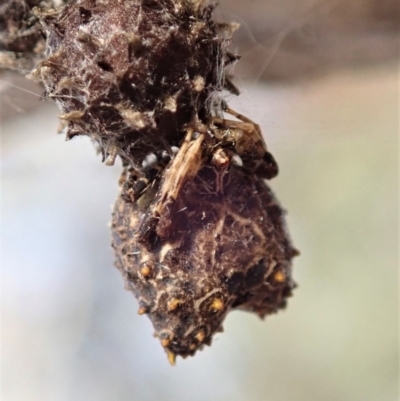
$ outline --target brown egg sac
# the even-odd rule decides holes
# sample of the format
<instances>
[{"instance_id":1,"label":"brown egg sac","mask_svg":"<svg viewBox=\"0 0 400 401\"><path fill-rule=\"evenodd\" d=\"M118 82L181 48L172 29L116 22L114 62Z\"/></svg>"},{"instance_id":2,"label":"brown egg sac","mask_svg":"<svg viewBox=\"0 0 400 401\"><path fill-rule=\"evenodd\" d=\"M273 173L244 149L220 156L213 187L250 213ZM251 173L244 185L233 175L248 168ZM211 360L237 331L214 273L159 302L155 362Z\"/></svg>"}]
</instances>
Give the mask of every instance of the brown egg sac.
<instances>
[{"instance_id":1,"label":"brown egg sac","mask_svg":"<svg viewBox=\"0 0 400 401\"><path fill-rule=\"evenodd\" d=\"M62 111L60 118L68 125L67 139L80 135L88 135L98 144L108 165L113 165L116 156L120 156L124 162L140 170L143 161L150 152L170 151L171 146L179 146L184 136L184 125L196 118L207 120L211 106L220 100L214 95L226 85L224 66L237 59L226 50L235 24L217 24L211 17L213 7L205 5L199 0L72 0L61 10L42 13L41 19L47 39L46 57L31 75L42 81L46 90L46 96L55 100Z\"/></svg>"},{"instance_id":2,"label":"brown egg sac","mask_svg":"<svg viewBox=\"0 0 400 401\"><path fill-rule=\"evenodd\" d=\"M201 147L197 147L198 139L182 145L181 150L164 172L163 177L135 203L126 202L119 196L115 205L112 222L113 244L116 254L118 268L124 276L127 289L131 290L139 301L139 314L147 314L153 323L156 335L167 352L170 362L174 363L176 354L184 357L192 355L205 344L210 345L214 333L222 330L222 322L229 311L239 309L256 313L260 318L284 308L295 285L291 277L291 260L298 252L292 247L285 225L284 212L264 180L247 172L240 166L231 163L222 167L208 158L197 157Z\"/></svg>"}]
</instances>

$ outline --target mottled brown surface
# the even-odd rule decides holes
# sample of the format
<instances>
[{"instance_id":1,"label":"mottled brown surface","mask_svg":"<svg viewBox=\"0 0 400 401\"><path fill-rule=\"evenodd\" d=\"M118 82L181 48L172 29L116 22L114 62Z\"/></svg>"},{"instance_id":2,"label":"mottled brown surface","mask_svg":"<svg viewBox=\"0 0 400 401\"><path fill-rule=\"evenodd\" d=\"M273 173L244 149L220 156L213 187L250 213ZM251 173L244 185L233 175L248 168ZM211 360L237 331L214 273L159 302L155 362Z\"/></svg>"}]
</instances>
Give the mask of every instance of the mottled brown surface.
<instances>
[{"instance_id":1,"label":"mottled brown surface","mask_svg":"<svg viewBox=\"0 0 400 401\"><path fill-rule=\"evenodd\" d=\"M139 314L148 314L156 330L157 335L173 363L175 355L185 356L192 355L205 344L209 345L214 334L222 329L222 322L228 312L236 308L256 313L261 317L275 312L284 307L294 285L291 276L291 259L296 253L290 242L284 220L284 213L271 191L262 179L249 173L233 163L222 168L208 157L201 136L188 144L184 143L176 157L164 173L163 178L157 181L137 203L129 203L119 198L115 204L112 227L113 233L113 244L117 258L117 266L124 276L127 288L139 299Z\"/></svg>"},{"instance_id":2,"label":"mottled brown surface","mask_svg":"<svg viewBox=\"0 0 400 401\"><path fill-rule=\"evenodd\" d=\"M201 2L174 1L170 0L154 1L133 0L120 2L116 0L101 1L83 0L78 2L71 2L59 13L42 16L47 38L48 57L38 66L33 75L42 80L46 89L46 95L56 101L63 113L61 117L68 125L67 139L79 135L88 135L99 144L108 164L113 164L116 155L120 155L124 162L140 169L142 161L149 152L170 151L170 146L179 146L184 137L183 126L197 117L204 121L208 118L214 92L222 89L224 82L225 49L230 35L230 26L219 27L211 18L212 7L204 7Z\"/></svg>"}]
</instances>

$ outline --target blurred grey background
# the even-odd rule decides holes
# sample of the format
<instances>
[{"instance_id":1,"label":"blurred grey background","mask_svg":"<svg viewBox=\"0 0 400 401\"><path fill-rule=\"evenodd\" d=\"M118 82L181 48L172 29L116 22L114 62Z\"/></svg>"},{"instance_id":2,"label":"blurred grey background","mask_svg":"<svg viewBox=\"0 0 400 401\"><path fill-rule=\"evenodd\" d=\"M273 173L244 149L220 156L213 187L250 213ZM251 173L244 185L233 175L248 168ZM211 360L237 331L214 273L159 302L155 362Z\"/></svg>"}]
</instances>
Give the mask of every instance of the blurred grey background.
<instances>
[{"instance_id":1,"label":"blurred grey background","mask_svg":"<svg viewBox=\"0 0 400 401\"><path fill-rule=\"evenodd\" d=\"M234 46L244 56L235 68L235 81L242 93L241 97L226 96L230 105L261 124L267 143L280 164L281 173L270 183L288 213L288 223L294 243L302 253L294 262L294 276L299 285L286 310L263 321L242 311L230 314L224 326L225 332L216 336L213 345L189 360L178 359L177 367L171 368L147 318L137 316L137 301L123 289L123 281L114 265L108 225L112 203L116 196L120 166L104 167L89 141L82 137L67 143L56 133L59 113L53 103L39 101L40 87L7 72L0 75L1 117L2 359L2 399L9 401L93 401L157 401L213 400L218 401L395 401L399 399L399 285L398 278L399 114L398 17L395 1L313 2L224 0L216 16L241 22Z\"/></svg>"}]
</instances>

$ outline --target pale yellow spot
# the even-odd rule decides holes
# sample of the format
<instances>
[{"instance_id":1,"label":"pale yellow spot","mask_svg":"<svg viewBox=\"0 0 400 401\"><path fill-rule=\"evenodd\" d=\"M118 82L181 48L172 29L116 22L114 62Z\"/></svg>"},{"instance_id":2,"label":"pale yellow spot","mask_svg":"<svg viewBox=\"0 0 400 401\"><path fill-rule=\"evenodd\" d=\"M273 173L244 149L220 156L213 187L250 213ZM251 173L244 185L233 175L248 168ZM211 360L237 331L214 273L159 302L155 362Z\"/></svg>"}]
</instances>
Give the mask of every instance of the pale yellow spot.
<instances>
[{"instance_id":1,"label":"pale yellow spot","mask_svg":"<svg viewBox=\"0 0 400 401\"><path fill-rule=\"evenodd\" d=\"M161 340L161 344L163 347L167 347L171 342L170 338L164 338L162 339Z\"/></svg>"},{"instance_id":2,"label":"pale yellow spot","mask_svg":"<svg viewBox=\"0 0 400 401\"><path fill-rule=\"evenodd\" d=\"M222 311L224 308L224 304L223 300L219 298L215 298L212 303L211 305L211 309L215 311Z\"/></svg>"},{"instance_id":3,"label":"pale yellow spot","mask_svg":"<svg viewBox=\"0 0 400 401\"><path fill-rule=\"evenodd\" d=\"M143 306L138 309L138 314L141 315L145 314L147 311L146 307Z\"/></svg>"},{"instance_id":4,"label":"pale yellow spot","mask_svg":"<svg viewBox=\"0 0 400 401\"><path fill-rule=\"evenodd\" d=\"M148 278L151 274L151 270L149 266L148 265L144 265L140 270L141 275L145 278Z\"/></svg>"},{"instance_id":5,"label":"pale yellow spot","mask_svg":"<svg viewBox=\"0 0 400 401\"><path fill-rule=\"evenodd\" d=\"M205 332L202 330L200 330L195 336L196 340L201 343L202 342L204 341L205 337Z\"/></svg>"},{"instance_id":6,"label":"pale yellow spot","mask_svg":"<svg viewBox=\"0 0 400 401\"><path fill-rule=\"evenodd\" d=\"M168 301L167 306L168 311L174 311L179 305L183 303L183 301L182 300L175 298L173 298Z\"/></svg>"},{"instance_id":7,"label":"pale yellow spot","mask_svg":"<svg viewBox=\"0 0 400 401\"><path fill-rule=\"evenodd\" d=\"M168 349L166 349L168 360L171 365L174 366L176 362L176 356L173 352Z\"/></svg>"},{"instance_id":8,"label":"pale yellow spot","mask_svg":"<svg viewBox=\"0 0 400 401\"><path fill-rule=\"evenodd\" d=\"M286 277L284 273L280 270L276 272L273 277L276 282L280 283L284 283L286 281Z\"/></svg>"}]
</instances>

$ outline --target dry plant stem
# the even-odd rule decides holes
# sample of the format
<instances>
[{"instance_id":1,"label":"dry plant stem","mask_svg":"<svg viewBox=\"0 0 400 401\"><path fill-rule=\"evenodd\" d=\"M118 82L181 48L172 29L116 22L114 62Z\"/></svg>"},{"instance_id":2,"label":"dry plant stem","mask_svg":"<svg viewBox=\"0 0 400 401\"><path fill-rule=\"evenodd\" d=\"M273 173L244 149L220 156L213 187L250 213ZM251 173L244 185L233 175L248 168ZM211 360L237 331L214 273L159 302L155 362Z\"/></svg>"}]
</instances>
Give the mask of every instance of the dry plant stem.
<instances>
[{"instance_id":1,"label":"dry plant stem","mask_svg":"<svg viewBox=\"0 0 400 401\"><path fill-rule=\"evenodd\" d=\"M232 82L226 77L225 68L239 58L227 51L231 36L238 24L216 23L212 17L213 6L198 0L74 0L61 9L38 12L46 39L46 56L30 74L45 85L45 96L56 101L62 112L60 118L66 125L66 139L85 134L96 143L107 165L112 165L118 156L122 159L124 170L120 181L121 193L116 202L112 222L113 241L118 267L125 279L127 288L139 299L139 314L148 314L171 363L177 355L187 357L211 342L213 335L221 330L224 317L231 309L244 309L263 317L284 308L294 286L291 276L291 261L296 252L291 244L284 220L284 212L263 179L271 179L279 173L277 163L267 148L258 125L228 107L219 94L224 88L237 92ZM232 115L241 121L224 120L223 111Z\"/></svg>"}]
</instances>

